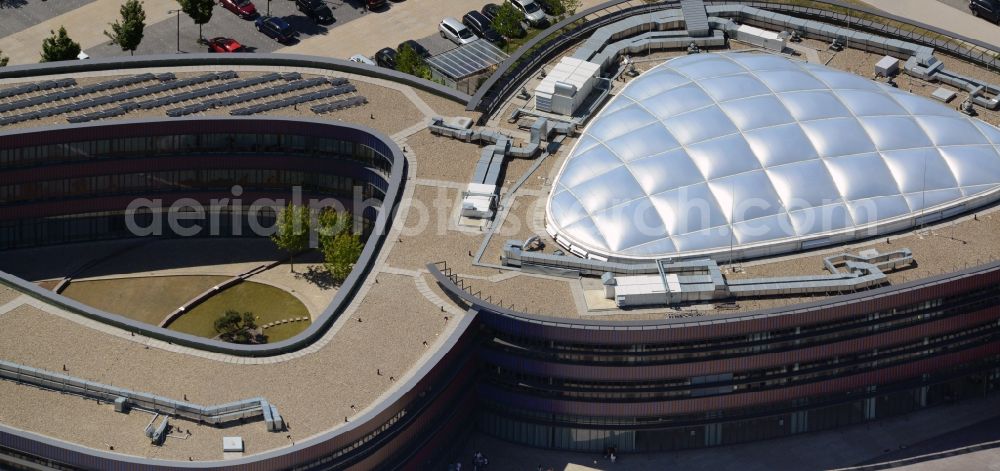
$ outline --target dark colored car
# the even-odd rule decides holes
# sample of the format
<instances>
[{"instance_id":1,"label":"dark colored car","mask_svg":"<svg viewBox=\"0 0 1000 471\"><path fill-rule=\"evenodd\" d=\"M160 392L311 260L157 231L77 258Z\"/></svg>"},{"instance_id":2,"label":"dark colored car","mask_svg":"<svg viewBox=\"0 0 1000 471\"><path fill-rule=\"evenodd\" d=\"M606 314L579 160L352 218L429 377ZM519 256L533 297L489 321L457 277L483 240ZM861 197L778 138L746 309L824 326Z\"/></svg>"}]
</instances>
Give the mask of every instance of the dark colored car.
<instances>
[{"instance_id":1,"label":"dark colored car","mask_svg":"<svg viewBox=\"0 0 1000 471\"><path fill-rule=\"evenodd\" d=\"M481 8L481 13L486 17L489 22L492 22L500 8L500 6L496 4L492 3L488 3Z\"/></svg>"},{"instance_id":2,"label":"dark colored car","mask_svg":"<svg viewBox=\"0 0 1000 471\"><path fill-rule=\"evenodd\" d=\"M387 6L389 4L384 0L364 0L365 7L368 11L381 9Z\"/></svg>"},{"instance_id":3,"label":"dark colored car","mask_svg":"<svg viewBox=\"0 0 1000 471\"><path fill-rule=\"evenodd\" d=\"M495 44L501 44L503 40L502 36L493 29L490 20L480 12L476 11L470 11L462 17L462 23L471 30L474 34Z\"/></svg>"},{"instance_id":4,"label":"dark colored car","mask_svg":"<svg viewBox=\"0 0 1000 471\"><path fill-rule=\"evenodd\" d=\"M970 0L969 8L974 16L981 17L1000 25L1000 0Z\"/></svg>"},{"instance_id":5,"label":"dark colored car","mask_svg":"<svg viewBox=\"0 0 1000 471\"><path fill-rule=\"evenodd\" d=\"M314 21L319 24L331 24L334 20L333 15L331 10L323 0L295 0L297 9L303 13Z\"/></svg>"},{"instance_id":6,"label":"dark colored car","mask_svg":"<svg viewBox=\"0 0 1000 471\"><path fill-rule=\"evenodd\" d=\"M387 47L380 50L374 55L375 62L380 66L386 68L395 69L396 66L397 50Z\"/></svg>"},{"instance_id":7,"label":"dark colored car","mask_svg":"<svg viewBox=\"0 0 1000 471\"><path fill-rule=\"evenodd\" d=\"M482 15L486 18L488 24L492 25L492 22L500 8L498 4L489 3L484 6L481 10ZM523 37L526 33L522 25L518 25L519 32L514 36L519 37Z\"/></svg>"},{"instance_id":8,"label":"dark colored car","mask_svg":"<svg viewBox=\"0 0 1000 471\"><path fill-rule=\"evenodd\" d=\"M288 43L293 41L298 34L287 22L280 18L269 16L258 18L255 23L257 30L269 37L281 43Z\"/></svg>"},{"instance_id":9,"label":"dark colored car","mask_svg":"<svg viewBox=\"0 0 1000 471\"><path fill-rule=\"evenodd\" d=\"M251 0L220 0L220 5L224 8L244 18L251 18L257 16L257 10Z\"/></svg>"},{"instance_id":10,"label":"dark colored car","mask_svg":"<svg viewBox=\"0 0 1000 471\"><path fill-rule=\"evenodd\" d=\"M403 45L409 45L419 56L423 58L427 58L431 55L429 51L423 46L416 41L411 39L399 44L397 47L397 51L402 49Z\"/></svg>"},{"instance_id":11,"label":"dark colored car","mask_svg":"<svg viewBox=\"0 0 1000 471\"><path fill-rule=\"evenodd\" d=\"M217 37L208 40L209 52L224 53L242 52L243 46L234 39L223 37Z\"/></svg>"}]
</instances>

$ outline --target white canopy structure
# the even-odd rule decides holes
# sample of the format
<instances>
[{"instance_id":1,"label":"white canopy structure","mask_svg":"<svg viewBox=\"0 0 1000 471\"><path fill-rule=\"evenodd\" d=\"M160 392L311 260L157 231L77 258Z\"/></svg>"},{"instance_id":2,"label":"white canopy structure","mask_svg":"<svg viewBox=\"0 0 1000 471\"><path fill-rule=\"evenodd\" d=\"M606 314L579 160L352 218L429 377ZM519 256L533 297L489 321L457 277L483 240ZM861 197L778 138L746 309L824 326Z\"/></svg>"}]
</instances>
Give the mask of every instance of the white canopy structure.
<instances>
[{"instance_id":1,"label":"white canopy structure","mask_svg":"<svg viewBox=\"0 0 1000 471\"><path fill-rule=\"evenodd\" d=\"M747 258L788 252L901 230L990 203L1000 194L1000 129L931 101L852 74L768 54L728 53L691 55L670 60L630 82L586 128L559 172L547 204L547 225L558 241L575 253L621 260L703 256Z\"/></svg>"}]
</instances>

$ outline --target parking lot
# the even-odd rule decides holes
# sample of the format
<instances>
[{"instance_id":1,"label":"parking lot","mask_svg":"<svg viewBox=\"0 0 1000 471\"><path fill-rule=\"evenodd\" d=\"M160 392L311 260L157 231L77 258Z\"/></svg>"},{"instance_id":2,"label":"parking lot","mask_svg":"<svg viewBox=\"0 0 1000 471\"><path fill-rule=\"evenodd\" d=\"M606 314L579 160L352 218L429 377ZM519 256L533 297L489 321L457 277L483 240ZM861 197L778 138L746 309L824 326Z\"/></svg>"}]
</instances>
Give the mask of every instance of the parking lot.
<instances>
[{"instance_id":1,"label":"parking lot","mask_svg":"<svg viewBox=\"0 0 1000 471\"><path fill-rule=\"evenodd\" d=\"M65 0L43 1L13 0L0 0L0 37L4 37L40 23L46 20L60 15L78 8L94 1L95 0Z\"/></svg>"},{"instance_id":2,"label":"parking lot","mask_svg":"<svg viewBox=\"0 0 1000 471\"><path fill-rule=\"evenodd\" d=\"M319 25L299 11L292 0L271 0L270 5L271 16L281 17L300 33L300 40L317 35L327 35L331 29L367 14L380 14L377 12L365 12L361 2L333 1L326 2L332 11L335 21L328 25ZM272 52L286 46L275 41L256 30L252 19L245 19L216 4L211 21L203 26L203 34L206 39L221 36L233 38L245 46L248 52ZM177 52L178 22L172 17L165 21L146 26L143 40L135 54L149 54ZM207 52L207 47L197 43L198 35L198 28L188 16L180 12L180 51L188 53L197 52ZM105 43L85 50L92 57L120 56L129 54L116 46ZM267 15L268 1L257 0L255 4L260 14Z\"/></svg>"}]
</instances>

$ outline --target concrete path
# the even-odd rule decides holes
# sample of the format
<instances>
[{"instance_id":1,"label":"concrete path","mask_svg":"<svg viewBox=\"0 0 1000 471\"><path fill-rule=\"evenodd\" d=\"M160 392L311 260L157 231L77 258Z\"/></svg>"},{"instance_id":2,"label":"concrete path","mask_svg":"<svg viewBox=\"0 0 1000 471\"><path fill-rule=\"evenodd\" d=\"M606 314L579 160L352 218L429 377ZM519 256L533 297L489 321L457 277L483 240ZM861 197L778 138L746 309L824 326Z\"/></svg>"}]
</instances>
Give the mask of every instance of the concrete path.
<instances>
[{"instance_id":1,"label":"concrete path","mask_svg":"<svg viewBox=\"0 0 1000 471\"><path fill-rule=\"evenodd\" d=\"M907 18L975 39L1000 47L1000 27L985 20L972 17L968 14L935 0L863 0L867 3L877 8L900 17Z\"/></svg>"},{"instance_id":2,"label":"concrete path","mask_svg":"<svg viewBox=\"0 0 1000 471\"><path fill-rule=\"evenodd\" d=\"M68 12L6 37L0 39L0 50L11 59L8 65L39 63L42 41L61 26L65 27L70 37L81 44L81 49L85 50L109 40L103 33L120 16L119 9L125 0L97 0L80 8ZM175 0L143 0L146 16L146 24L150 25L174 17L166 12L179 6Z\"/></svg>"}]
</instances>

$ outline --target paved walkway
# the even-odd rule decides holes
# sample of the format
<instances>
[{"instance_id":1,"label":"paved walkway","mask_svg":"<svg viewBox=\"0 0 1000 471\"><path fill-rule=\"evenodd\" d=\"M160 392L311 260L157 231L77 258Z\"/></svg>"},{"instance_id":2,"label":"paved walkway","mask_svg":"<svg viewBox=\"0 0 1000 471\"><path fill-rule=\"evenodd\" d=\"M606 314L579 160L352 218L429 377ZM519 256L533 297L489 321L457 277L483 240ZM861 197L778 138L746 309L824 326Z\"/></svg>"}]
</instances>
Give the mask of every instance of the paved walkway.
<instances>
[{"instance_id":1,"label":"paved walkway","mask_svg":"<svg viewBox=\"0 0 1000 471\"><path fill-rule=\"evenodd\" d=\"M907 18L975 39L1000 47L1000 27L982 19L972 17L968 14L935 0L863 0L867 3L877 8L901 17Z\"/></svg>"},{"instance_id":2,"label":"paved walkway","mask_svg":"<svg viewBox=\"0 0 1000 471\"><path fill-rule=\"evenodd\" d=\"M85 50L109 40L103 33L119 16L119 10L124 0L97 0L89 4L0 39L0 50L11 59L8 65L39 63L42 41L61 26L65 27L70 37L81 44L81 49ZM175 0L142 0L146 16L146 24L150 25L174 17L166 12L179 6Z\"/></svg>"}]
</instances>

